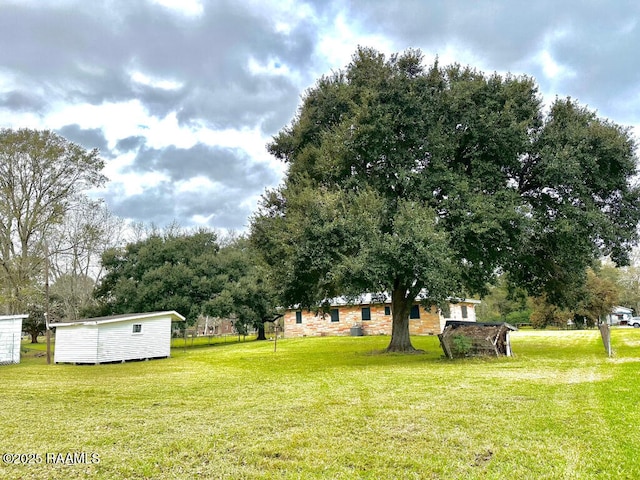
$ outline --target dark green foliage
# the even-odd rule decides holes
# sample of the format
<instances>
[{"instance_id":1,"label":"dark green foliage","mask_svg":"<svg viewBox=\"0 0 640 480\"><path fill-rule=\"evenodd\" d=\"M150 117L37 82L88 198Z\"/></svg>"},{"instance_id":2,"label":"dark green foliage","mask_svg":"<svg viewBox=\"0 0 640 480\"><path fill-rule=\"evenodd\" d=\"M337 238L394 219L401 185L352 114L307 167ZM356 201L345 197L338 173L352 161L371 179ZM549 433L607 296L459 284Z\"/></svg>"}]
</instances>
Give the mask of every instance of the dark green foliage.
<instances>
[{"instance_id":1,"label":"dark green foliage","mask_svg":"<svg viewBox=\"0 0 640 480\"><path fill-rule=\"evenodd\" d=\"M124 250L112 250L103 255L103 264L107 273L95 291L95 295L99 301L98 309L84 311L87 316L166 310L175 310L184 315L191 325L201 313L221 318L233 318L237 332L246 334L248 327L256 328L262 333L264 322L275 318L275 301L254 253L246 239L238 238L221 247L216 233L203 229L192 233L170 231L164 234L154 233L147 239L127 245Z\"/></svg>"},{"instance_id":2,"label":"dark green foliage","mask_svg":"<svg viewBox=\"0 0 640 480\"><path fill-rule=\"evenodd\" d=\"M516 326L523 324L530 324L530 317L532 312L530 309L520 310L511 312L503 319L510 324Z\"/></svg>"},{"instance_id":3,"label":"dark green foliage","mask_svg":"<svg viewBox=\"0 0 640 480\"><path fill-rule=\"evenodd\" d=\"M584 282L586 267L601 255L609 255L623 265L630 247L636 242L640 207L638 189L629 182L636 172L633 140L629 131L599 118L571 100L556 100L545 117L534 80L526 77L488 75L460 65L423 67L419 51L411 50L388 59L373 49L359 48L346 70L322 78L307 92L296 118L269 145L271 153L288 164L288 174L283 187L264 196L262 208L252 223L252 240L272 269L285 304L310 306L337 295L389 291L393 300L393 334L389 350L412 350L408 334L408 307L418 293L424 292L424 304L441 304L447 297L484 294L499 272L510 272L513 282L562 306L577 300L568 295Z\"/></svg>"},{"instance_id":4,"label":"dark green foliage","mask_svg":"<svg viewBox=\"0 0 640 480\"><path fill-rule=\"evenodd\" d=\"M30 335L32 344L38 343L38 336L46 334L46 318L44 309L38 306L30 305L27 309L28 318L23 319L22 324L22 331Z\"/></svg>"},{"instance_id":5,"label":"dark green foliage","mask_svg":"<svg viewBox=\"0 0 640 480\"><path fill-rule=\"evenodd\" d=\"M482 299L482 303L476 307L476 314L478 321L489 322L505 322L515 325L525 323L530 323L531 307L531 303L526 291L513 285L509 280L509 275L503 275L498 278L496 283L490 287L489 294Z\"/></svg>"},{"instance_id":6,"label":"dark green foliage","mask_svg":"<svg viewBox=\"0 0 640 480\"><path fill-rule=\"evenodd\" d=\"M473 342L471 338L467 336L463 335L456 335L452 337L452 349L455 356L467 356L470 352L473 346Z\"/></svg>"},{"instance_id":7,"label":"dark green foliage","mask_svg":"<svg viewBox=\"0 0 640 480\"><path fill-rule=\"evenodd\" d=\"M84 315L103 315L170 310L176 310L187 318L191 324L201 312L202 305L223 290L226 277L219 264L217 254L220 249L216 233L205 230L200 230L192 234L182 233L153 234L147 239L127 245L124 250L113 249L103 254L103 266L107 272L94 292L101 305L95 311L86 311Z\"/></svg>"},{"instance_id":8,"label":"dark green foliage","mask_svg":"<svg viewBox=\"0 0 640 480\"><path fill-rule=\"evenodd\" d=\"M264 323L274 321L277 317L277 308L278 304L273 290L267 279L267 274L261 266L258 258L247 239L241 237L235 240L220 250L217 256L219 269L219 278L224 290L203 305L203 313L217 317L231 317L235 319L234 325L238 334L246 334L249 326L258 330L258 340L265 340Z\"/></svg>"},{"instance_id":9,"label":"dark green foliage","mask_svg":"<svg viewBox=\"0 0 640 480\"><path fill-rule=\"evenodd\" d=\"M609 254L618 265L627 265L630 247L637 241L636 227L639 217L638 187L632 186L631 180L636 173L635 145L628 130L598 118L594 114L570 100L556 100L543 128L534 138L533 148L522 161L523 168L520 193L530 214L530 229L512 262L508 264L513 280L528 287L533 294L545 293L550 301L560 305L573 305L578 299L565 294L577 291L586 279L586 267L593 266L600 256Z\"/></svg>"}]
</instances>

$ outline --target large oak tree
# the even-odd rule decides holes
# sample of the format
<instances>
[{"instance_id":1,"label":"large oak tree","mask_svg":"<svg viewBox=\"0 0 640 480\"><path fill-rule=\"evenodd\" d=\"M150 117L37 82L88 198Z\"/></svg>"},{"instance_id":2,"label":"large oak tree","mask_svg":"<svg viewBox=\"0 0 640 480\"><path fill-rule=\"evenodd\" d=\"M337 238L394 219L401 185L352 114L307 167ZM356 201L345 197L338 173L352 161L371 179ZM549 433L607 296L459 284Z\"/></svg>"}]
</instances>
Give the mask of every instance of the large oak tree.
<instances>
[{"instance_id":1,"label":"large oak tree","mask_svg":"<svg viewBox=\"0 0 640 480\"><path fill-rule=\"evenodd\" d=\"M181 232L174 229L166 232L154 232L147 238L128 244L123 248L111 248L102 255L102 263L105 273L95 290L94 295L98 302L98 306L84 311L82 315L91 316L170 310L176 310L187 318L189 323L193 323L202 311L202 306L224 288L225 275L220 270L217 256L220 246L216 232L200 229L194 232Z\"/></svg>"},{"instance_id":2,"label":"large oak tree","mask_svg":"<svg viewBox=\"0 0 640 480\"><path fill-rule=\"evenodd\" d=\"M277 321L280 316L278 306L280 305L271 284L268 280L268 273L264 269L256 253L245 237L238 237L223 246L217 256L220 282L222 290L213 295L211 299L203 304L203 312L214 317L223 318L233 318L237 332L246 332L248 326L257 330L257 340L266 340L265 324Z\"/></svg>"},{"instance_id":3,"label":"large oak tree","mask_svg":"<svg viewBox=\"0 0 640 480\"><path fill-rule=\"evenodd\" d=\"M99 306L84 311L84 315L105 315L163 310L175 310L184 315L191 325L201 314L222 318L235 318L237 330L241 331L250 325L258 330L258 339L265 339L264 323L274 320L278 303L263 274L254 252L246 238L240 237L221 242L217 233L203 228L192 232L172 228L165 232L152 232L147 238L130 243L123 248L113 248L103 254L102 259L105 274L94 291Z\"/></svg>"},{"instance_id":4,"label":"large oak tree","mask_svg":"<svg viewBox=\"0 0 640 480\"><path fill-rule=\"evenodd\" d=\"M388 58L373 49L359 48L346 69L323 77L305 95L297 116L272 141L269 152L287 164L288 172L282 187L266 194L252 223L252 240L272 269L281 295L288 305L314 306L333 296L386 291L392 294L393 327L389 351L413 351L409 335L409 308L417 296L431 306L469 294L483 294L498 272L510 272L510 278L533 294L545 293L552 302L563 304L563 293L584 282L586 267L601 255L611 255L618 264L625 264L629 248L637 241L636 226L640 217L638 188L630 183L637 169L631 132L598 116L570 99L556 99L545 113L535 82L529 77L490 75L460 65L424 67L421 52L412 50Z\"/></svg>"}]
</instances>

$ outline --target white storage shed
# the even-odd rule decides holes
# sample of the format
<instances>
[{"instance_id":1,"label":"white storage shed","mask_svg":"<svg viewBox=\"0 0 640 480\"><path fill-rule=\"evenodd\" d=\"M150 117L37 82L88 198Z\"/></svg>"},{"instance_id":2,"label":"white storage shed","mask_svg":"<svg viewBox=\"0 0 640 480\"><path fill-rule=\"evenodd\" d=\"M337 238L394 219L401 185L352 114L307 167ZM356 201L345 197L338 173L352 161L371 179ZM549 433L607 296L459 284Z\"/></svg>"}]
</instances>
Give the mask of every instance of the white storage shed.
<instances>
[{"instance_id":1,"label":"white storage shed","mask_svg":"<svg viewBox=\"0 0 640 480\"><path fill-rule=\"evenodd\" d=\"M77 321L53 323L49 326L56 328L54 363L75 363L94 364L170 357L171 325L172 321L185 321L185 317L174 311L129 314L83 319Z\"/></svg>"},{"instance_id":2,"label":"white storage shed","mask_svg":"<svg viewBox=\"0 0 640 480\"><path fill-rule=\"evenodd\" d=\"M27 315L19 314L17 315L4 315L0 316L0 364L11 364L20 362L20 351L22 331L22 320L29 317Z\"/></svg>"}]
</instances>

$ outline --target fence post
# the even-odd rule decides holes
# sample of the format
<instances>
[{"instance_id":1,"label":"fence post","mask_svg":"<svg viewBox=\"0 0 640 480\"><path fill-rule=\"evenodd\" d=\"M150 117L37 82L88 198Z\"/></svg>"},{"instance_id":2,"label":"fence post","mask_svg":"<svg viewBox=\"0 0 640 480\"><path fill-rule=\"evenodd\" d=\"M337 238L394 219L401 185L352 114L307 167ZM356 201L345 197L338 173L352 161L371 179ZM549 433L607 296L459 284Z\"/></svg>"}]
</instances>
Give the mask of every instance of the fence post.
<instances>
[{"instance_id":1,"label":"fence post","mask_svg":"<svg viewBox=\"0 0 640 480\"><path fill-rule=\"evenodd\" d=\"M611 341L609 325L606 323L600 323L599 328L605 349L609 358L612 354Z\"/></svg>"}]
</instances>

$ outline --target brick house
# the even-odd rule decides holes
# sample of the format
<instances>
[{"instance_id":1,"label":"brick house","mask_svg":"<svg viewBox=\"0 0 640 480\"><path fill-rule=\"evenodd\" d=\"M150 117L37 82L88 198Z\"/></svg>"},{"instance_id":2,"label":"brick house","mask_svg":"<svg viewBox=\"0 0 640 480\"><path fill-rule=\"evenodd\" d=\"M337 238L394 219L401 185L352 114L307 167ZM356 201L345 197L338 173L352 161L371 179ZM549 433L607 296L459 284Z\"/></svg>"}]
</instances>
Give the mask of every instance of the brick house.
<instances>
[{"instance_id":1,"label":"brick house","mask_svg":"<svg viewBox=\"0 0 640 480\"><path fill-rule=\"evenodd\" d=\"M330 312L324 314L302 309L288 309L284 315L284 337L289 338L309 336L347 336L352 334L352 327L360 327L363 335L390 335L392 326L391 303L389 295L377 295L365 294L356 302L350 302L341 298L331 300ZM475 306L481 301L465 299L456 303L450 303L450 315L446 318L434 308L428 310L416 301L411 310L409 325L411 335L436 335L442 333L446 320L457 320L476 321Z\"/></svg>"}]
</instances>

